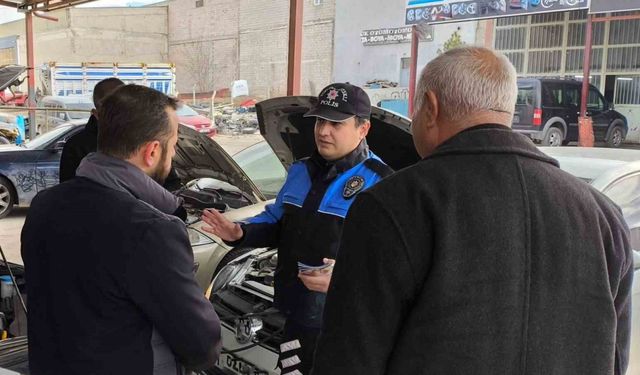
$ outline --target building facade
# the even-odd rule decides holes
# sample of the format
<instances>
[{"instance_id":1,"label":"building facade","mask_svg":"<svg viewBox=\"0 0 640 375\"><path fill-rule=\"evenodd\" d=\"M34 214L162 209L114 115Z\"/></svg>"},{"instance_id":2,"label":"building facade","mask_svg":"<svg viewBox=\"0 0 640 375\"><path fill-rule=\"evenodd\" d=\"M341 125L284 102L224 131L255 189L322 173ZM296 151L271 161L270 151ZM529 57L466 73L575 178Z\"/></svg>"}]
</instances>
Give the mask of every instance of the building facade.
<instances>
[{"instance_id":1,"label":"building facade","mask_svg":"<svg viewBox=\"0 0 640 375\"><path fill-rule=\"evenodd\" d=\"M289 0L173 0L168 3L169 31L169 59L176 64L178 80L178 91L183 92L206 92L229 87L232 81L241 79L248 81L250 95L262 99L286 95L289 22ZM331 80L333 59L335 0L304 0L304 7L301 93L314 95Z\"/></svg>"},{"instance_id":2,"label":"building facade","mask_svg":"<svg viewBox=\"0 0 640 375\"><path fill-rule=\"evenodd\" d=\"M570 79L582 80L587 10L504 18L495 20L494 45L496 49L502 51L514 64L520 77L559 77ZM614 104L615 109L626 116L629 124L629 133L626 140L636 143L640 143L640 19L636 20L626 20L599 22L593 23L593 48L591 64L590 82L600 89L608 101ZM640 14L640 12L625 12L612 15L625 15Z\"/></svg>"},{"instance_id":3,"label":"building facade","mask_svg":"<svg viewBox=\"0 0 640 375\"><path fill-rule=\"evenodd\" d=\"M131 8L70 8L51 12L51 16L58 18L56 22L34 17L34 54L36 68L51 61L62 62L76 62L163 63L168 62L167 23L167 6ZM25 20L0 24L0 64L17 64L26 65L26 51ZM39 82L39 69L36 69L36 82Z\"/></svg>"}]
</instances>

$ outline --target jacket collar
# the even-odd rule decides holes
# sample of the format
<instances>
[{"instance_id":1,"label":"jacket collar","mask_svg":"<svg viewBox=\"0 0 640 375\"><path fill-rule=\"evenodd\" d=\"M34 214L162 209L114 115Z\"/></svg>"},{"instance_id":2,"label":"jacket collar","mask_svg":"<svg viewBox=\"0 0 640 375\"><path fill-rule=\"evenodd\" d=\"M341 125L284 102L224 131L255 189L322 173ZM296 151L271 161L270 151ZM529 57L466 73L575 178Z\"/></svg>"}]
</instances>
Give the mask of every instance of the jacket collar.
<instances>
[{"instance_id":1,"label":"jacket collar","mask_svg":"<svg viewBox=\"0 0 640 375\"><path fill-rule=\"evenodd\" d=\"M137 167L124 160L118 159L99 152L88 154L81 162L76 172L77 176L86 178L109 188L127 193L166 214L172 214L182 205L182 200L169 192Z\"/></svg>"},{"instance_id":2,"label":"jacket collar","mask_svg":"<svg viewBox=\"0 0 640 375\"><path fill-rule=\"evenodd\" d=\"M314 154L311 158L311 160L319 172L325 173L325 180L331 179L344 172L352 168L368 158L369 156L369 148L365 138L363 139L359 145L350 153L344 157L335 161L330 162L325 160L316 150Z\"/></svg>"},{"instance_id":3,"label":"jacket collar","mask_svg":"<svg viewBox=\"0 0 640 375\"><path fill-rule=\"evenodd\" d=\"M539 151L532 141L525 136L514 132L508 127L496 124L485 124L476 126L459 133L439 146L432 155L425 158L426 160L443 156L461 154L512 154L535 159L552 164L559 167L559 163L554 159Z\"/></svg>"}]
</instances>

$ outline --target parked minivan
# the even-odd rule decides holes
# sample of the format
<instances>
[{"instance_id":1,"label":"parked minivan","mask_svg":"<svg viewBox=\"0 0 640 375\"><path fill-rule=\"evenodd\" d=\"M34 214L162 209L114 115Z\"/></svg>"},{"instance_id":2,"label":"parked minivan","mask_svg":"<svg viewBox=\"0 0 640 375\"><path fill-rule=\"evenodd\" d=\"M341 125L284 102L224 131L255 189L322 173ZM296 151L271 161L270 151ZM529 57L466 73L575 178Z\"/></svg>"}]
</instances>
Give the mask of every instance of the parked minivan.
<instances>
[{"instance_id":1,"label":"parked minivan","mask_svg":"<svg viewBox=\"0 0 640 375\"><path fill-rule=\"evenodd\" d=\"M575 80L520 78L518 82L518 94L512 127L515 131L528 135L535 141L545 146L559 146L578 141L578 121L580 109L582 82ZM590 85L587 107L587 116L592 117L595 142L605 142L610 147L618 147L623 143L628 131L627 118L613 109L613 105L607 101L594 85Z\"/></svg>"}]
</instances>

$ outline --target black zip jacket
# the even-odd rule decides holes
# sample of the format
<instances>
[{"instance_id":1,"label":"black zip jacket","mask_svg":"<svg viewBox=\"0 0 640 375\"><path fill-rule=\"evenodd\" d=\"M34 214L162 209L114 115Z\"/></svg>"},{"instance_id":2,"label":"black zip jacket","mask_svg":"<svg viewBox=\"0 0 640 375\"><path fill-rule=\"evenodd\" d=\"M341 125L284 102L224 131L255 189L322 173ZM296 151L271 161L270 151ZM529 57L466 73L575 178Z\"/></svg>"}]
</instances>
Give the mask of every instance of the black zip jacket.
<instances>
[{"instance_id":1,"label":"black zip jacket","mask_svg":"<svg viewBox=\"0 0 640 375\"><path fill-rule=\"evenodd\" d=\"M195 281L193 255L185 225L178 218L163 213L129 193L109 188L83 177L78 177L39 193L33 201L26 219L21 239L28 299L29 372L34 375L48 375L179 374L182 365L190 369L203 369L214 365L221 349L220 324L213 307Z\"/></svg>"}]
</instances>

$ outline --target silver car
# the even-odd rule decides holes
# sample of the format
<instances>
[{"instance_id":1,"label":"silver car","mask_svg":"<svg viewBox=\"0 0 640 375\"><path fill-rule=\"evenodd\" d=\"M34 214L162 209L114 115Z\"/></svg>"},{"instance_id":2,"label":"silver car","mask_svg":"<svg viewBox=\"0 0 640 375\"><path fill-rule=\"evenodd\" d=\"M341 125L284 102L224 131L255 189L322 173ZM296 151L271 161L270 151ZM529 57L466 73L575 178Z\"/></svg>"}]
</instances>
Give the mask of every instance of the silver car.
<instances>
[{"instance_id":1,"label":"silver car","mask_svg":"<svg viewBox=\"0 0 640 375\"><path fill-rule=\"evenodd\" d=\"M634 277L632 293L632 326L630 364L627 371L628 375L640 375L640 150L609 149L605 148L551 147L541 147L541 150L558 161L562 169L583 180L605 194L621 208L626 222L630 230L630 240L634 253Z\"/></svg>"},{"instance_id":2,"label":"silver car","mask_svg":"<svg viewBox=\"0 0 640 375\"><path fill-rule=\"evenodd\" d=\"M273 306L273 282L278 250L272 249L246 249L238 248L229 251L219 265L210 292L210 298L222 320L223 350L218 366L225 374L278 374L276 367L285 319ZM288 97L269 100L256 104L262 133L282 164L287 168L295 161L310 156L315 149L314 132L314 119L301 117L317 99L309 97ZM411 121L401 116L374 106L372 110L372 126L367 138L370 149L397 170L419 161L409 131ZM234 221L241 221L263 211L265 203L228 212L227 217ZM263 176L263 186L273 186L267 176Z\"/></svg>"},{"instance_id":3,"label":"silver car","mask_svg":"<svg viewBox=\"0 0 640 375\"><path fill-rule=\"evenodd\" d=\"M226 351L222 356L219 366L232 373L241 374L248 373L277 374L276 366L284 319L273 307L273 281L277 256L276 249L257 249L240 255L225 266L214 280L211 299L220 315L227 317L223 322L223 344ZM561 168L588 183L608 196L622 208L624 216L631 231L631 242L634 249L640 249L640 151L633 150L565 148L548 147L541 150L559 161ZM640 374L640 252L634 250L634 281L632 295L632 337L630 362L627 374ZM242 211L251 217L257 211ZM234 221L242 218L234 214Z\"/></svg>"}]
</instances>

